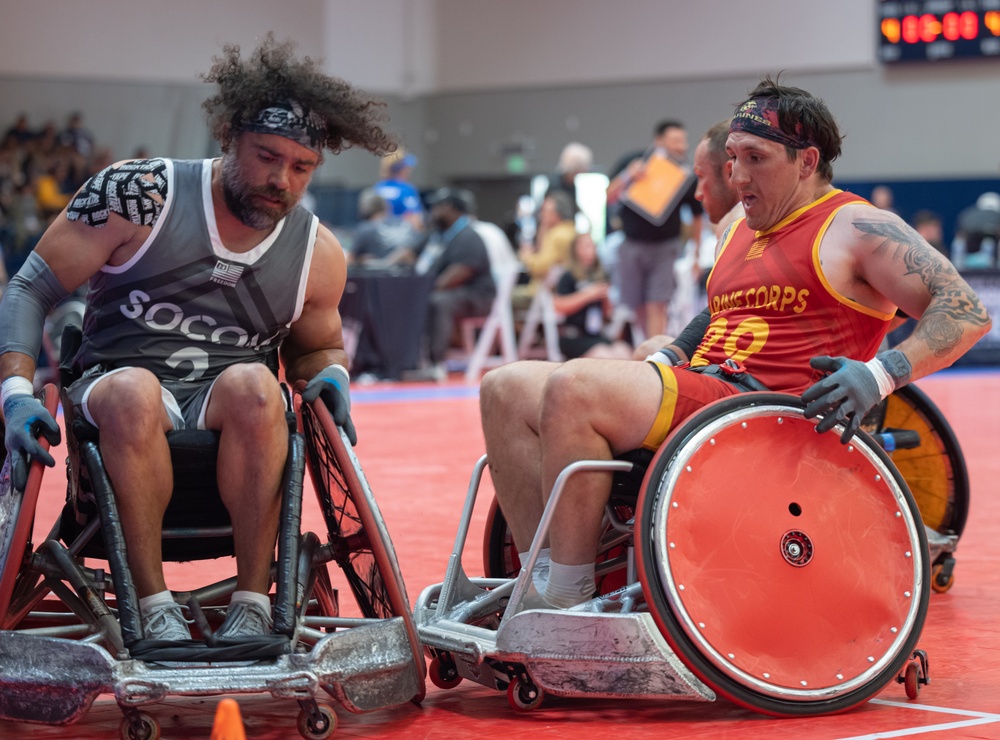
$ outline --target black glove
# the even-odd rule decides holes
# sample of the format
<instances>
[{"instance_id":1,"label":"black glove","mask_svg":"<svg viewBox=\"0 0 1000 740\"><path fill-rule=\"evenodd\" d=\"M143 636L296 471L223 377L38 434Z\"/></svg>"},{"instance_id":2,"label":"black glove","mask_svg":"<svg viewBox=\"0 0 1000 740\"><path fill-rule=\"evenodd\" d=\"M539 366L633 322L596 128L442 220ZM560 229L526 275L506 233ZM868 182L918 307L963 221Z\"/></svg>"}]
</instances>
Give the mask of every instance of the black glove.
<instances>
[{"instance_id":1,"label":"black glove","mask_svg":"<svg viewBox=\"0 0 1000 740\"><path fill-rule=\"evenodd\" d=\"M335 423L344 429L352 446L356 445L357 441L356 431L350 416L349 376L345 368L339 365L331 365L324 369L309 381L302 393L302 398L304 402L310 403L321 397L330 411Z\"/></svg>"},{"instance_id":2,"label":"black glove","mask_svg":"<svg viewBox=\"0 0 1000 740\"><path fill-rule=\"evenodd\" d=\"M39 443L37 438L42 435L53 445L58 444L61 438L60 430L56 422L40 401L31 395L17 393L6 398L3 405L3 411L6 428L5 433L5 443L7 452L11 459L12 483L15 490L23 491L27 482L29 456L40 461L47 466L54 467L56 461Z\"/></svg>"},{"instance_id":3,"label":"black glove","mask_svg":"<svg viewBox=\"0 0 1000 740\"><path fill-rule=\"evenodd\" d=\"M815 369L832 373L815 383L802 394L801 400L807 404L803 414L808 419L822 414L823 418L816 426L817 433L829 431L838 423L844 424L844 431L840 439L845 445L860 427L862 420L869 411L883 399L873 373L861 362L842 357L817 356L810 360L810 366Z\"/></svg>"}]
</instances>

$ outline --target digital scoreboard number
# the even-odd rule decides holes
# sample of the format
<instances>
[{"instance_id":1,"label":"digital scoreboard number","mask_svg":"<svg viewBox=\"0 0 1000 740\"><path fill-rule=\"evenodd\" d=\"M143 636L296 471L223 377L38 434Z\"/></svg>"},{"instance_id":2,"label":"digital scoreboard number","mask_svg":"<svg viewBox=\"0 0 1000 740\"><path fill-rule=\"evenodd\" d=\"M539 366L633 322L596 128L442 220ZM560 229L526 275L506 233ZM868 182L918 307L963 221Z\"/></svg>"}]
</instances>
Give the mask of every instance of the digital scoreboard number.
<instances>
[{"instance_id":1,"label":"digital scoreboard number","mask_svg":"<svg viewBox=\"0 0 1000 740\"><path fill-rule=\"evenodd\" d=\"M879 59L885 63L920 61L933 61L957 58L1000 57L1000 0L879 0Z\"/></svg>"}]
</instances>

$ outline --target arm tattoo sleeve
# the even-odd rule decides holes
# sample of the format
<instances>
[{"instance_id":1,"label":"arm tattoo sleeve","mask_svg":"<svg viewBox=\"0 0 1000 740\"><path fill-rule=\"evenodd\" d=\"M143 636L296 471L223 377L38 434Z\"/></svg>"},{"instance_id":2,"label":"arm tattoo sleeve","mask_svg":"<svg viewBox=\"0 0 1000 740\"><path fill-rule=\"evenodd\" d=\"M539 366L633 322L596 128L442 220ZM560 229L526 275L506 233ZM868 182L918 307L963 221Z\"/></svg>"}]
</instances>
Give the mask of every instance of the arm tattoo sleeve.
<instances>
[{"instance_id":1,"label":"arm tattoo sleeve","mask_svg":"<svg viewBox=\"0 0 1000 740\"><path fill-rule=\"evenodd\" d=\"M933 249L909 226L881 220L857 220L852 223L862 233L884 239L875 250L895 249L902 258L907 275L917 275L933 297L915 331L927 344L938 358L947 356L960 344L963 332L963 324L980 327L987 326L990 320L985 307L949 261L931 258Z\"/></svg>"},{"instance_id":2,"label":"arm tattoo sleeve","mask_svg":"<svg viewBox=\"0 0 1000 740\"><path fill-rule=\"evenodd\" d=\"M139 226L153 226L160 214L167 196L166 163L161 159L130 161L117 167L108 167L90 178L72 200L67 210L67 219L99 228L106 224L112 212Z\"/></svg>"}]
</instances>

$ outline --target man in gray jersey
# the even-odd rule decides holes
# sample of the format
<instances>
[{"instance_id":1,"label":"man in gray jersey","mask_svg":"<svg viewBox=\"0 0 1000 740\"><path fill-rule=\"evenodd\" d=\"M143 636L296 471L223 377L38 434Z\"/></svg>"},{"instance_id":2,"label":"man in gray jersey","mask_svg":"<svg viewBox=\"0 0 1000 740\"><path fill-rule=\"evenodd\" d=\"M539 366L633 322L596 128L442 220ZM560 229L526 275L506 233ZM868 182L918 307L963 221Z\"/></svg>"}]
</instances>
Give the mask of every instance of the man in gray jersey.
<instances>
[{"instance_id":1,"label":"man in gray jersey","mask_svg":"<svg viewBox=\"0 0 1000 740\"><path fill-rule=\"evenodd\" d=\"M288 382L306 381L304 400L322 399L354 442L339 304L346 280L345 256L334 235L298 204L326 150L358 145L378 155L394 149L380 104L341 80L324 75L316 62L295 59L290 43L278 44L270 35L248 60L241 60L239 47L229 45L204 79L219 89L204 105L223 157L204 161L156 159L118 162L90 179L45 234L0 303L0 370L7 450L12 459L14 487L24 487L28 456L55 464L36 442L39 435L58 441L59 428L31 394L44 315L63 296L89 281L83 343L74 363L83 376L69 390L74 412L100 428L100 449L115 488L147 639L188 639L191 633L162 576L161 523L173 486L166 431L184 427L219 431L218 486L232 519L238 577L221 637L268 633L272 622L267 594L279 513L279 488L288 448L284 400L277 378L263 362L278 349Z\"/></svg>"}]
</instances>

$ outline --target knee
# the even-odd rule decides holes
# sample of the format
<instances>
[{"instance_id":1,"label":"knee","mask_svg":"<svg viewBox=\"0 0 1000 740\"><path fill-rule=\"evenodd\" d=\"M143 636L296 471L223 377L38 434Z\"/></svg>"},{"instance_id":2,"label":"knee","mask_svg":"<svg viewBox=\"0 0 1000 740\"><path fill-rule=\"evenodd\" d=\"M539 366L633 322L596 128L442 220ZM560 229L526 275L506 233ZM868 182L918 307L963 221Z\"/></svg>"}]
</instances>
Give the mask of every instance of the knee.
<instances>
[{"instance_id":1,"label":"knee","mask_svg":"<svg viewBox=\"0 0 1000 740\"><path fill-rule=\"evenodd\" d=\"M144 430L163 427L165 416L160 383L151 372L138 368L131 368L113 374L102 380L88 402L89 412L102 430L112 434L119 430L123 431Z\"/></svg>"},{"instance_id":2,"label":"knee","mask_svg":"<svg viewBox=\"0 0 1000 740\"><path fill-rule=\"evenodd\" d=\"M523 363L513 363L490 370L483 376L480 387L480 402L481 416L485 423L495 423L499 420L509 420L514 414L514 410L523 406L533 406L537 414L537 403L533 404L531 400L539 395L539 388L533 387L532 380L533 376L526 372Z\"/></svg>"},{"instance_id":3,"label":"knee","mask_svg":"<svg viewBox=\"0 0 1000 740\"><path fill-rule=\"evenodd\" d=\"M540 422L543 435L547 431L566 431L571 424L579 424L585 412L598 396L593 391L591 387L592 381L586 361L570 360L562 365L548 377L543 391L540 414Z\"/></svg>"},{"instance_id":4,"label":"knee","mask_svg":"<svg viewBox=\"0 0 1000 740\"><path fill-rule=\"evenodd\" d=\"M213 387L211 403L212 409L228 421L247 425L246 432L258 429L262 425L280 423L285 411L279 383L272 373L266 366L256 363L247 363L229 367L220 376Z\"/></svg>"}]
</instances>

